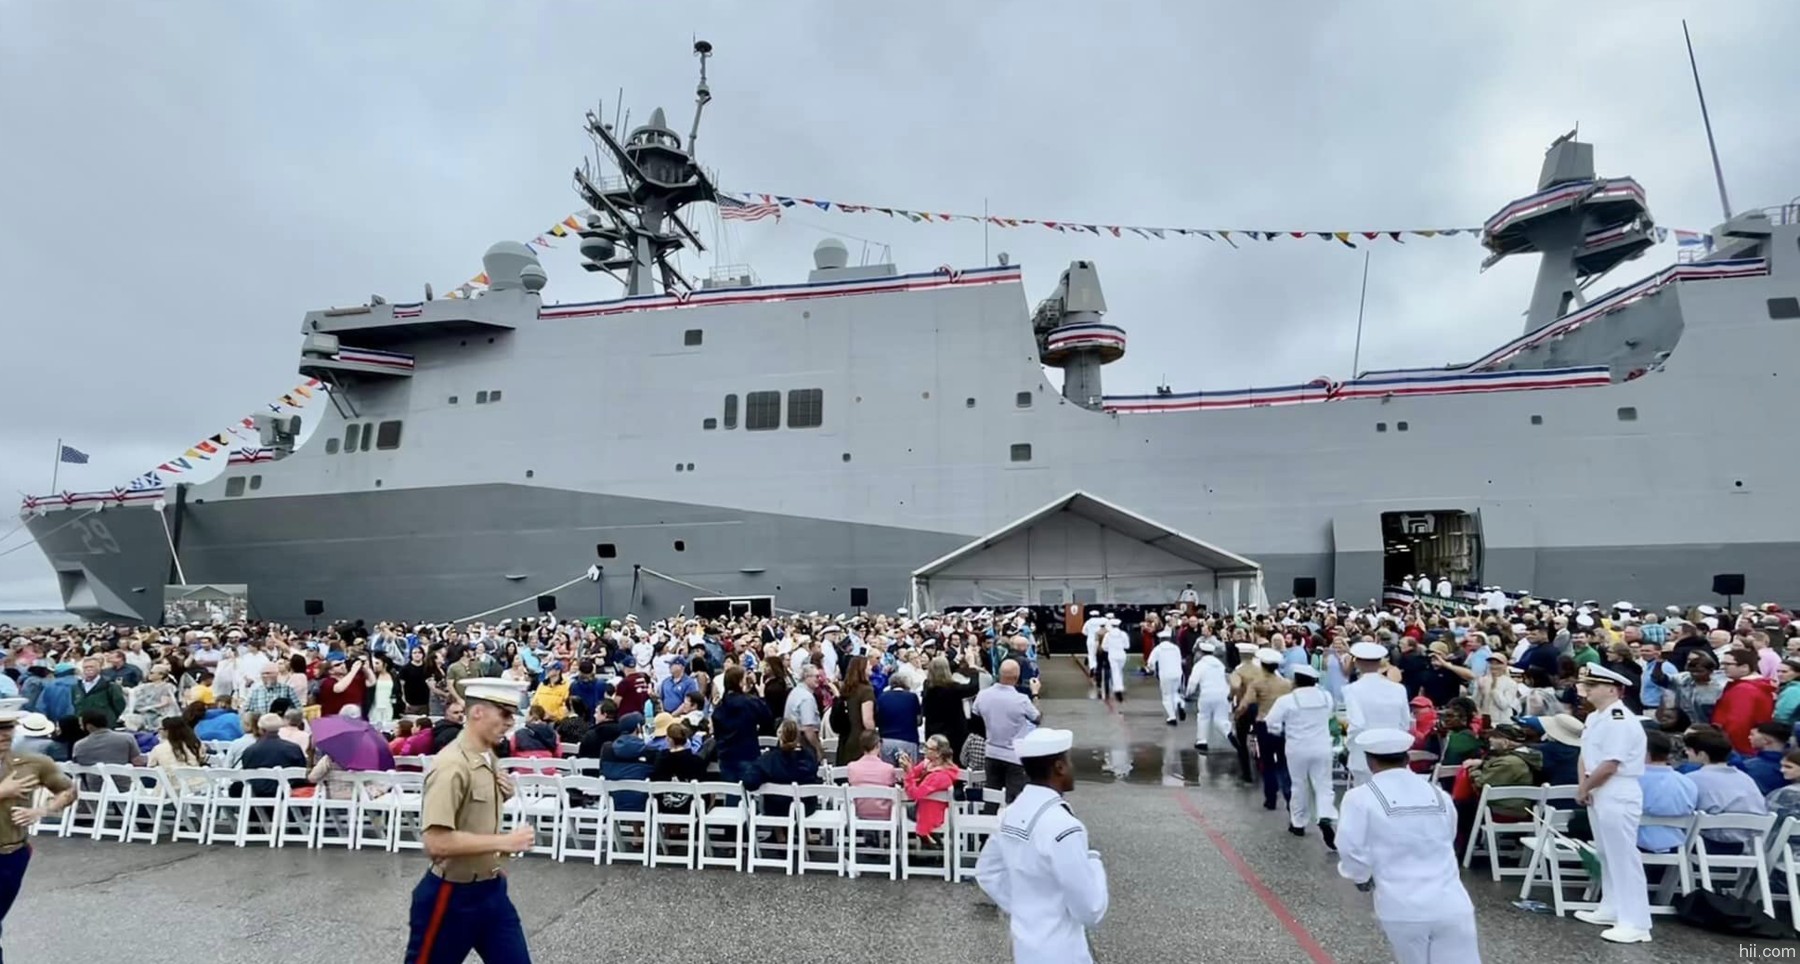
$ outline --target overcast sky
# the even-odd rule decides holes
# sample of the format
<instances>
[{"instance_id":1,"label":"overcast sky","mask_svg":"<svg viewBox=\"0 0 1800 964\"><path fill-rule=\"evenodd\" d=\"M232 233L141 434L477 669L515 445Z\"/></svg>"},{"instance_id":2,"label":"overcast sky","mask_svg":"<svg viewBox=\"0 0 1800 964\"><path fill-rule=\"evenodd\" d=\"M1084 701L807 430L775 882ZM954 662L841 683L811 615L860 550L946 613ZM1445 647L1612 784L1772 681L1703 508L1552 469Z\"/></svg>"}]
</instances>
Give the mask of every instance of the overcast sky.
<instances>
[{"instance_id":1,"label":"overcast sky","mask_svg":"<svg viewBox=\"0 0 1800 964\"><path fill-rule=\"evenodd\" d=\"M716 45L699 155L727 188L945 211L1135 224L1335 230L1474 225L1533 187L1546 145L1578 122L1603 174L1638 177L1662 226L1709 229L1720 213L1678 23L1690 19L1734 205L1777 205L1796 194L1799 5L1698 3L1310 4L1292 15L1217 3L909 2L880 8L834 2L674 4L67 3L0 0L0 498L47 491L57 437L93 455L91 465L64 467L62 488L109 488L160 462L294 384L303 311L452 287L475 272L488 243L531 237L578 206L567 177L586 149L581 111L624 87L636 122L660 102L683 133L691 117L695 35ZM1105 372L1108 391L1247 387L1350 373L1362 255L1316 239L1230 247L1194 239L1155 242L1056 234L1040 228L991 232L990 250L1010 252L1035 303L1072 258L1097 261L1114 322L1128 329L1132 353ZM1462 239L1374 245L1363 368L1464 361L1519 332L1535 264L1522 258L1480 275L1478 244ZM858 259L865 239L888 245L902 271L982 263L982 229L816 212L727 229L718 260L750 262L764 283L801 279L825 231L843 236ZM0 607L56 605L54 577L22 531L0 542ZM544 257L552 300L611 298L617 286L581 273L568 243ZM1671 242L1614 275L1620 284L1674 260Z\"/></svg>"}]
</instances>

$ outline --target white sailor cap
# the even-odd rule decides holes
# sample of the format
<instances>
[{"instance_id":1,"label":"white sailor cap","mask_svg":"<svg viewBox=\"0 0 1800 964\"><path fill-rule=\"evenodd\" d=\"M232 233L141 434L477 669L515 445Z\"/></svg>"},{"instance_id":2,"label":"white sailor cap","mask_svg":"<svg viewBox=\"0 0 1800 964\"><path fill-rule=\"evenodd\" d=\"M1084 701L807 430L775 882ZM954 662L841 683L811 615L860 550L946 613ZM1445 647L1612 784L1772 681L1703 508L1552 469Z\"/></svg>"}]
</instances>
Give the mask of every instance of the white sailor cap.
<instances>
[{"instance_id":1,"label":"white sailor cap","mask_svg":"<svg viewBox=\"0 0 1800 964\"><path fill-rule=\"evenodd\" d=\"M831 633L836 633L841 634L845 631L839 626L834 624L826 626L820 633L821 636Z\"/></svg>"},{"instance_id":2,"label":"white sailor cap","mask_svg":"<svg viewBox=\"0 0 1800 964\"><path fill-rule=\"evenodd\" d=\"M1700 614L1704 616L1716 616L1718 611L1715 607L1708 605L1701 605L1696 608Z\"/></svg>"},{"instance_id":3,"label":"white sailor cap","mask_svg":"<svg viewBox=\"0 0 1800 964\"><path fill-rule=\"evenodd\" d=\"M1523 635L1529 631L1529 627L1523 623L1513 623L1510 628L1515 635Z\"/></svg>"},{"instance_id":4,"label":"white sailor cap","mask_svg":"<svg viewBox=\"0 0 1800 964\"><path fill-rule=\"evenodd\" d=\"M1257 650L1255 644L1247 642L1239 642L1235 644L1236 651L1241 654L1254 654Z\"/></svg>"},{"instance_id":5,"label":"white sailor cap","mask_svg":"<svg viewBox=\"0 0 1800 964\"><path fill-rule=\"evenodd\" d=\"M1213 641L1209 640L1201 640L1198 645L1199 649L1203 652L1209 654L1215 652L1216 647Z\"/></svg>"},{"instance_id":6,"label":"white sailor cap","mask_svg":"<svg viewBox=\"0 0 1800 964\"><path fill-rule=\"evenodd\" d=\"M1014 741L1013 750L1022 759L1026 759L1058 756L1069 751L1073 743L1073 734L1070 730L1039 727L1032 730L1023 737Z\"/></svg>"},{"instance_id":7,"label":"white sailor cap","mask_svg":"<svg viewBox=\"0 0 1800 964\"><path fill-rule=\"evenodd\" d=\"M1592 628L1595 624L1594 618L1590 615L1584 613L1576 617L1576 621L1577 625L1583 628Z\"/></svg>"},{"instance_id":8,"label":"white sailor cap","mask_svg":"<svg viewBox=\"0 0 1800 964\"><path fill-rule=\"evenodd\" d=\"M1294 667L1294 675L1297 677L1304 677L1317 680L1319 676L1318 670L1308 664L1299 664Z\"/></svg>"},{"instance_id":9,"label":"white sailor cap","mask_svg":"<svg viewBox=\"0 0 1800 964\"><path fill-rule=\"evenodd\" d=\"M1095 609L1096 610L1089 610L1087 614L1088 617L1091 618L1099 617L1101 614L1099 610Z\"/></svg>"},{"instance_id":10,"label":"white sailor cap","mask_svg":"<svg viewBox=\"0 0 1800 964\"><path fill-rule=\"evenodd\" d=\"M1269 664L1279 664L1283 658L1281 652L1269 647L1264 647L1256 650L1256 657L1259 662Z\"/></svg>"},{"instance_id":11,"label":"white sailor cap","mask_svg":"<svg viewBox=\"0 0 1800 964\"><path fill-rule=\"evenodd\" d=\"M1350 652L1353 658L1360 660L1381 660L1388 656L1388 650L1378 643L1367 641L1363 641L1353 644L1350 648Z\"/></svg>"},{"instance_id":12,"label":"white sailor cap","mask_svg":"<svg viewBox=\"0 0 1800 964\"><path fill-rule=\"evenodd\" d=\"M1598 683L1604 683L1620 687L1625 687L1631 685L1631 680L1622 674L1610 669L1589 662L1584 666L1581 679L1589 684Z\"/></svg>"},{"instance_id":13,"label":"white sailor cap","mask_svg":"<svg viewBox=\"0 0 1800 964\"><path fill-rule=\"evenodd\" d=\"M1109 620L1117 622L1117 618L1116 614L1112 612L1109 612L1104 615Z\"/></svg>"},{"instance_id":14,"label":"white sailor cap","mask_svg":"<svg viewBox=\"0 0 1800 964\"><path fill-rule=\"evenodd\" d=\"M1707 616L1701 620L1701 624L1708 630L1717 630L1721 624L1715 616Z\"/></svg>"},{"instance_id":15,"label":"white sailor cap","mask_svg":"<svg viewBox=\"0 0 1800 964\"><path fill-rule=\"evenodd\" d=\"M1628 612L1636 612L1634 605L1628 602L1616 602L1612 607L1615 611Z\"/></svg>"},{"instance_id":16,"label":"white sailor cap","mask_svg":"<svg viewBox=\"0 0 1800 964\"><path fill-rule=\"evenodd\" d=\"M483 677L479 678L466 678L458 683L457 692L465 702L478 700L516 711L522 703L527 686L525 682Z\"/></svg>"},{"instance_id":17,"label":"white sailor cap","mask_svg":"<svg viewBox=\"0 0 1800 964\"><path fill-rule=\"evenodd\" d=\"M1414 737L1404 730L1378 728L1364 731L1353 738L1353 746L1361 751L1378 755L1391 755L1405 753L1413 748Z\"/></svg>"},{"instance_id":18,"label":"white sailor cap","mask_svg":"<svg viewBox=\"0 0 1800 964\"><path fill-rule=\"evenodd\" d=\"M1666 612L1672 614L1679 615L1682 611L1681 607L1672 604L1664 607Z\"/></svg>"},{"instance_id":19,"label":"white sailor cap","mask_svg":"<svg viewBox=\"0 0 1800 964\"><path fill-rule=\"evenodd\" d=\"M634 624L638 622L638 617L634 614L627 613L626 622Z\"/></svg>"}]
</instances>

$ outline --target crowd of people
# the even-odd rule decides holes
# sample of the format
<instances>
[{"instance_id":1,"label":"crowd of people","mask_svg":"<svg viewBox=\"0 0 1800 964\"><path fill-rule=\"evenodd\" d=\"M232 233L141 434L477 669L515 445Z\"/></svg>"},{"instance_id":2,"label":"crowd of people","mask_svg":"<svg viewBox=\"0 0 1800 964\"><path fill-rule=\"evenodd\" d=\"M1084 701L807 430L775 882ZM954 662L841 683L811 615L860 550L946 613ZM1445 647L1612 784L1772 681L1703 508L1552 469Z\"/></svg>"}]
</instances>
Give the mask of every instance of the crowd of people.
<instances>
[{"instance_id":1,"label":"crowd of people","mask_svg":"<svg viewBox=\"0 0 1800 964\"><path fill-rule=\"evenodd\" d=\"M1631 828L1644 816L1683 818L1699 813L1800 817L1800 621L1781 605L1744 605L1734 612L1704 605L1645 612L1629 603L1551 601L1484 591L1471 605L1442 600L1359 608L1329 600L1281 604L1271 612L1211 616L1182 608L1146 618L1129 632L1105 612L1090 611L1086 632L1094 699L1123 699L1125 655L1142 649L1144 674L1157 677L1168 724L1180 725L1195 700L1196 749L1205 753L1228 742L1244 782L1260 782L1263 806L1274 811L1285 801L1290 832L1302 836L1316 823L1327 847L1335 849L1338 815L1331 777L1334 760L1346 755L1352 783L1368 782L1368 756L1353 741L1358 732L1407 733L1406 766L1433 775L1454 802L1457 854L1476 823L1483 787L1600 786L1619 771L1641 785L1641 799L1627 801ZM1642 732L1642 749L1595 779L1594 723L1600 710ZM1684 835L1673 827L1645 826L1630 837L1643 852L1668 853L1683 845ZM1703 834L1709 853L1742 853L1752 837L1746 830L1708 830ZM1589 816L1607 801L1604 793L1571 820L1571 836L1604 842ZM1488 817L1497 823L1531 820L1530 803L1497 799ZM1648 913L1628 927L1609 927L1608 939L1649 939Z\"/></svg>"},{"instance_id":2,"label":"crowd of people","mask_svg":"<svg viewBox=\"0 0 1800 964\"><path fill-rule=\"evenodd\" d=\"M357 716L389 733L394 756L434 755L454 743L464 724L458 682L488 677L519 684L525 694L518 725L496 751L520 757L571 754L599 761L601 776L617 779L702 779L712 774L747 785L828 782L835 766L853 784L903 787L921 835L938 835L945 814L932 796L963 782L1015 795L1025 782L1011 745L1036 722L1037 646L1026 615L814 615L773 618L560 621L552 617L459 625L339 624L314 632L252 622L162 629L100 625L24 630L0 628L7 645L0 695L19 707L18 748L78 764L257 767L304 766L322 794L349 793L341 768L313 746L309 731L320 717ZM224 748L226 759L209 761L207 747Z\"/></svg>"}]
</instances>

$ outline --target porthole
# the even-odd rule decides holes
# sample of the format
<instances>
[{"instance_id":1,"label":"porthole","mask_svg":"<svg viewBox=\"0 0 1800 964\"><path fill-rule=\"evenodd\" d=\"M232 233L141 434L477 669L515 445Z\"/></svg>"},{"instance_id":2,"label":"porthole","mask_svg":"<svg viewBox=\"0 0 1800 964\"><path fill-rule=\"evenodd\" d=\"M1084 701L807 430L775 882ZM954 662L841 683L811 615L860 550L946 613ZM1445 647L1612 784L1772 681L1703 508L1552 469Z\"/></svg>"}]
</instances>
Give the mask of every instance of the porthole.
<instances>
[{"instance_id":1,"label":"porthole","mask_svg":"<svg viewBox=\"0 0 1800 964\"><path fill-rule=\"evenodd\" d=\"M1405 421L1398 421L1395 427L1398 432L1405 432L1409 430L1409 423Z\"/></svg>"},{"instance_id":2,"label":"porthole","mask_svg":"<svg viewBox=\"0 0 1800 964\"><path fill-rule=\"evenodd\" d=\"M686 547L684 540L678 540L673 541L673 549L677 552L684 552Z\"/></svg>"},{"instance_id":3,"label":"porthole","mask_svg":"<svg viewBox=\"0 0 1800 964\"><path fill-rule=\"evenodd\" d=\"M684 332L684 346L690 347L702 345L703 340L703 330L699 329L689 329Z\"/></svg>"},{"instance_id":4,"label":"porthole","mask_svg":"<svg viewBox=\"0 0 1800 964\"><path fill-rule=\"evenodd\" d=\"M1019 391L1015 397L1015 406L1021 408L1027 408L1031 406L1033 401L1033 394L1028 391Z\"/></svg>"},{"instance_id":5,"label":"porthole","mask_svg":"<svg viewBox=\"0 0 1800 964\"><path fill-rule=\"evenodd\" d=\"M684 467L682 463L675 463L675 471L679 473L684 471Z\"/></svg>"},{"instance_id":6,"label":"porthole","mask_svg":"<svg viewBox=\"0 0 1800 964\"><path fill-rule=\"evenodd\" d=\"M717 430L718 421L716 417L708 417L703 419L703 430Z\"/></svg>"},{"instance_id":7,"label":"porthole","mask_svg":"<svg viewBox=\"0 0 1800 964\"><path fill-rule=\"evenodd\" d=\"M970 409L975 408L977 403L975 398L971 397L965 399L965 407Z\"/></svg>"},{"instance_id":8,"label":"porthole","mask_svg":"<svg viewBox=\"0 0 1800 964\"><path fill-rule=\"evenodd\" d=\"M524 476L528 479L534 478L534 470L527 469Z\"/></svg>"},{"instance_id":9,"label":"porthole","mask_svg":"<svg viewBox=\"0 0 1800 964\"><path fill-rule=\"evenodd\" d=\"M448 397L448 405L457 405L460 397L453 395Z\"/></svg>"},{"instance_id":10,"label":"porthole","mask_svg":"<svg viewBox=\"0 0 1800 964\"><path fill-rule=\"evenodd\" d=\"M1010 460L1013 462L1027 462L1031 460L1032 456L1032 447L1030 443L1013 443L1010 448Z\"/></svg>"},{"instance_id":11,"label":"porthole","mask_svg":"<svg viewBox=\"0 0 1800 964\"><path fill-rule=\"evenodd\" d=\"M695 468L694 463L686 463L685 466L686 471L692 472Z\"/></svg>"},{"instance_id":12,"label":"porthole","mask_svg":"<svg viewBox=\"0 0 1800 964\"><path fill-rule=\"evenodd\" d=\"M1638 413L1636 408L1631 406L1617 408L1617 419L1620 421L1636 421L1638 417Z\"/></svg>"},{"instance_id":13,"label":"porthole","mask_svg":"<svg viewBox=\"0 0 1800 964\"><path fill-rule=\"evenodd\" d=\"M851 461L852 459L851 453L847 452L843 452L841 457L842 461L846 463Z\"/></svg>"},{"instance_id":14,"label":"porthole","mask_svg":"<svg viewBox=\"0 0 1800 964\"><path fill-rule=\"evenodd\" d=\"M1378 433L1385 433L1387 430L1387 423L1383 422L1377 422L1375 428Z\"/></svg>"},{"instance_id":15,"label":"porthole","mask_svg":"<svg viewBox=\"0 0 1800 964\"><path fill-rule=\"evenodd\" d=\"M609 543L596 544L597 558L607 559L616 558L617 552L615 544Z\"/></svg>"},{"instance_id":16,"label":"porthole","mask_svg":"<svg viewBox=\"0 0 1800 964\"><path fill-rule=\"evenodd\" d=\"M1530 424L1537 426L1541 426L1543 423L1543 416L1534 414L1535 415L1530 416Z\"/></svg>"}]
</instances>

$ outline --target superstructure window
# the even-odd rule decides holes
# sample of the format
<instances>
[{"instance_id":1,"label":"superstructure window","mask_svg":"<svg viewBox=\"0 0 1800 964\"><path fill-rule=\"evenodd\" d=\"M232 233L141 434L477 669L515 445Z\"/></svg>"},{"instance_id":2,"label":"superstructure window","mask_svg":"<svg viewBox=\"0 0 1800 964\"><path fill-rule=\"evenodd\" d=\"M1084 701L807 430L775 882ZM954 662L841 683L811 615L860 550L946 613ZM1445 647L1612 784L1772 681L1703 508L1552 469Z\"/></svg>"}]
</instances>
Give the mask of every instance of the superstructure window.
<instances>
[{"instance_id":1,"label":"superstructure window","mask_svg":"<svg viewBox=\"0 0 1800 964\"><path fill-rule=\"evenodd\" d=\"M226 483L225 492L225 497L238 497L244 494L246 486L246 481L245 477L238 476L229 478Z\"/></svg>"},{"instance_id":2,"label":"superstructure window","mask_svg":"<svg viewBox=\"0 0 1800 964\"><path fill-rule=\"evenodd\" d=\"M374 429L374 425L365 422L362 426L362 432L359 451L366 452L370 450L373 441Z\"/></svg>"},{"instance_id":3,"label":"superstructure window","mask_svg":"<svg viewBox=\"0 0 1800 964\"><path fill-rule=\"evenodd\" d=\"M382 450L391 450L400 447L401 438L402 422L398 420L380 422L376 430L376 448Z\"/></svg>"},{"instance_id":4,"label":"superstructure window","mask_svg":"<svg viewBox=\"0 0 1800 964\"><path fill-rule=\"evenodd\" d=\"M484 390L476 392L475 403L479 405L488 403L488 392Z\"/></svg>"},{"instance_id":5,"label":"superstructure window","mask_svg":"<svg viewBox=\"0 0 1800 964\"><path fill-rule=\"evenodd\" d=\"M684 332L684 346L692 347L701 345L703 341L703 329L689 329Z\"/></svg>"},{"instance_id":6,"label":"superstructure window","mask_svg":"<svg viewBox=\"0 0 1800 964\"><path fill-rule=\"evenodd\" d=\"M260 489L262 485L262 476L258 475L252 475L249 479L248 487L252 492Z\"/></svg>"},{"instance_id":7,"label":"superstructure window","mask_svg":"<svg viewBox=\"0 0 1800 964\"><path fill-rule=\"evenodd\" d=\"M1638 413L1636 407L1626 406L1617 409L1617 419L1620 421L1636 421L1638 417Z\"/></svg>"},{"instance_id":8,"label":"superstructure window","mask_svg":"<svg viewBox=\"0 0 1800 964\"><path fill-rule=\"evenodd\" d=\"M343 443L343 451L347 453L355 451L360 439L361 425L353 422L346 427Z\"/></svg>"},{"instance_id":9,"label":"superstructure window","mask_svg":"<svg viewBox=\"0 0 1800 964\"><path fill-rule=\"evenodd\" d=\"M711 417L703 418L703 430L715 430L718 426L718 419Z\"/></svg>"},{"instance_id":10,"label":"superstructure window","mask_svg":"<svg viewBox=\"0 0 1800 964\"><path fill-rule=\"evenodd\" d=\"M615 544L609 543L597 544L597 554L598 558L607 559L616 558L617 552Z\"/></svg>"},{"instance_id":11,"label":"superstructure window","mask_svg":"<svg viewBox=\"0 0 1800 964\"><path fill-rule=\"evenodd\" d=\"M822 389L796 389L788 391L788 428L813 428L822 426Z\"/></svg>"},{"instance_id":12,"label":"superstructure window","mask_svg":"<svg viewBox=\"0 0 1800 964\"><path fill-rule=\"evenodd\" d=\"M499 403L502 399L502 390L491 390L489 393L489 403Z\"/></svg>"},{"instance_id":13,"label":"superstructure window","mask_svg":"<svg viewBox=\"0 0 1800 964\"><path fill-rule=\"evenodd\" d=\"M781 422L781 393L777 391L749 392L745 398L745 429L752 431L779 429Z\"/></svg>"},{"instance_id":14,"label":"superstructure window","mask_svg":"<svg viewBox=\"0 0 1800 964\"><path fill-rule=\"evenodd\" d=\"M1015 397L1015 403L1016 407L1023 408L1031 407L1033 400L1033 394L1028 391L1019 391Z\"/></svg>"},{"instance_id":15,"label":"superstructure window","mask_svg":"<svg viewBox=\"0 0 1800 964\"><path fill-rule=\"evenodd\" d=\"M728 430L737 428L739 399L737 394L727 394L724 399L723 420L723 427Z\"/></svg>"},{"instance_id":16,"label":"superstructure window","mask_svg":"<svg viewBox=\"0 0 1800 964\"><path fill-rule=\"evenodd\" d=\"M335 437L333 437L326 440L325 445L325 450L326 454L338 454L341 441Z\"/></svg>"},{"instance_id":17,"label":"superstructure window","mask_svg":"<svg viewBox=\"0 0 1800 964\"><path fill-rule=\"evenodd\" d=\"M1010 448L1010 460L1014 462L1027 462L1032 460L1032 446L1028 443L1013 443Z\"/></svg>"},{"instance_id":18,"label":"superstructure window","mask_svg":"<svg viewBox=\"0 0 1800 964\"><path fill-rule=\"evenodd\" d=\"M1794 297L1767 298L1767 305L1768 313L1771 319L1789 319L1800 318L1800 298Z\"/></svg>"}]
</instances>

